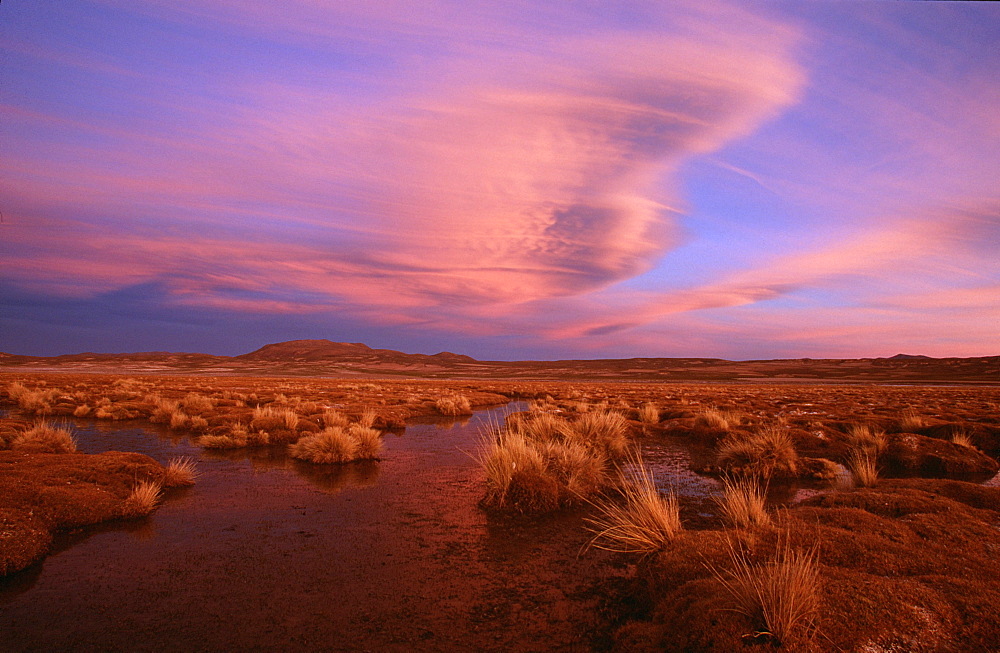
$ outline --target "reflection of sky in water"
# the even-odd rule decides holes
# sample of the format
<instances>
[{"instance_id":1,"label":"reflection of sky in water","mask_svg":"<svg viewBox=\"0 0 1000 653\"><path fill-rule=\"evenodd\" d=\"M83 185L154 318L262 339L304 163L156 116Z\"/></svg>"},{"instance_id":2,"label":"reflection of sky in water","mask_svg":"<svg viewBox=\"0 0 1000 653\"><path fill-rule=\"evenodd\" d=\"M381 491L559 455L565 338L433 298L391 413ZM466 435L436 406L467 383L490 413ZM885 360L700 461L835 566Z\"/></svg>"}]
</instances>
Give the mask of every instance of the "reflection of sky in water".
<instances>
[{"instance_id":1,"label":"reflection of sky in water","mask_svg":"<svg viewBox=\"0 0 1000 653\"><path fill-rule=\"evenodd\" d=\"M132 424L77 419L69 421L80 452L92 454L108 451L124 451L145 454L164 464L176 457L193 457L202 468L207 464L228 462L242 466L247 464L252 472L259 473L275 470L288 470L325 492L337 492L348 487L368 487L378 483L383 465L431 465L472 463L472 457L483 431L491 425L501 424L508 414L527 409L527 403L516 401L503 406L456 418L437 418L409 426L402 432L387 432L383 434L384 447L381 462L361 461L344 465L320 465L303 462L289 456L286 447L265 447L222 450L205 450L193 443L193 438L160 425L146 424L140 428Z\"/></svg>"}]
</instances>

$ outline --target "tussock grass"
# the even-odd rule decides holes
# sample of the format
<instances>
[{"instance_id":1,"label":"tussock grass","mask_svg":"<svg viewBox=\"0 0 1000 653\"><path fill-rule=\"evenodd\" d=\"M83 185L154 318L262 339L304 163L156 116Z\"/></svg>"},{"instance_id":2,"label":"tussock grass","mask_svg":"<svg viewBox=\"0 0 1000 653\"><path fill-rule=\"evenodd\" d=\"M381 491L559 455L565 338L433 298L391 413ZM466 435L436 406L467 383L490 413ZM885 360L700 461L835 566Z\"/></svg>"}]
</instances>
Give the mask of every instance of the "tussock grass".
<instances>
[{"instance_id":1,"label":"tussock grass","mask_svg":"<svg viewBox=\"0 0 1000 653\"><path fill-rule=\"evenodd\" d=\"M367 428L371 428L373 427L378 416L377 411L371 407L366 407L359 416L356 423L361 426Z\"/></svg>"},{"instance_id":2,"label":"tussock grass","mask_svg":"<svg viewBox=\"0 0 1000 653\"><path fill-rule=\"evenodd\" d=\"M186 411L190 413L200 413L211 412L215 407L215 400L200 394L192 392L187 394L184 398L181 403Z\"/></svg>"},{"instance_id":3,"label":"tussock grass","mask_svg":"<svg viewBox=\"0 0 1000 653\"><path fill-rule=\"evenodd\" d=\"M75 453L77 449L77 444L69 426L61 426L45 421L39 421L13 438L10 444L10 449L43 453Z\"/></svg>"},{"instance_id":4,"label":"tussock grass","mask_svg":"<svg viewBox=\"0 0 1000 653\"><path fill-rule=\"evenodd\" d=\"M548 472L544 455L535 443L519 431L502 431L482 443L476 455L476 459L484 470L487 489L483 502L488 507L522 512L538 512L556 509L559 504L559 489L557 481Z\"/></svg>"},{"instance_id":5,"label":"tussock grass","mask_svg":"<svg viewBox=\"0 0 1000 653\"><path fill-rule=\"evenodd\" d=\"M170 460L165 469L162 483L164 487L177 487L193 485L198 475L196 468L194 459L187 457L177 457Z\"/></svg>"},{"instance_id":6,"label":"tussock grass","mask_svg":"<svg viewBox=\"0 0 1000 653\"><path fill-rule=\"evenodd\" d=\"M577 415L572 422L551 413L535 411L514 415L508 418L506 426L490 425L475 457L484 470L487 489L482 505L492 508L522 512L536 512L552 510L586 500L614 482L610 471L629 449L628 422L621 413L599 410Z\"/></svg>"},{"instance_id":7,"label":"tussock grass","mask_svg":"<svg viewBox=\"0 0 1000 653\"><path fill-rule=\"evenodd\" d=\"M927 423L926 419L911 408L909 408L903 411L902 416L899 422L899 427L902 432L910 432L925 427Z\"/></svg>"},{"instance_id":8,"label":"tussock grass","mask_svg":"<svg viewBox=\"0 0 1000 653\"><path fill-rule=\"evenodd\" d=\"M716 501L725 520L732 525L738 528L750 528L766 526L771 523L771 518L766 509L766 488L755 477L747 476L738 478L727 477L723 479L723 493Z\"/></svg>"},{"instance_id":9,"label":"tussock grass","mask_svg":"<svg viewBox=\"0 0 1000 653\"><path fill-rule=\"evenodd\" d=\"M148 515L156 508L162 496L162 486L158 483L151 481L140 481L133 489L130 495L126 498L123 509L124 516L129 517L138 517Z\"/></svg>"},{"instance_id":10,"label":"tussock grass","mask_svg":"<svg viewBox=\"0 0 1000 653\"><path fill-rule=\"evenodd\" d=\"M508 418L508 428L517 430L531 440L542 442L552 441L563 438L571 429L569 422L560 416L545 412L532 412L525 415L514 415Z\"/></svg>"},{"instance_id":11,"label":"tussock grass","mask_svg":"<svg viewBox=\"0 0 1000 653\"><path fill-rule=\"evenodd\" d=\"M382 450L383 442L380 432L378 430L357 424L352 426L348 429L348 433L357 441L356 455L357 459L366 460L377 459Z\"/></svg>"},{"instance_id":12,"label":"tussock grass","mask_svg":"<svg viewBox=\"0 0 1000 653\"><path fill-rule=\"evenodd\" d=\"M732 433L719 443L717 451L717 460L720 465L737 472L756 474L764 479L776 476L795 476L798 470L799 458L792 439L787 429L779 426L766 426L752 433Z\"/></svg>"},{"instance_id":13,"label":"tussock grass","mask_svg":"<svg viewBox=\"0 0 1000 653\"><path fill-rule=\"evenodd\" d=\"M953 432L950 439L952 443L968 448L975 449L975 447L972 435L966 429L959 429Z\"/></svg>"},{"instance_id":14,"label":"tussock grass","mask_svg":"<svg viewBox=\"0 0 1000 653\"><path fill-rule=\"evenodd\" d=\"M658 407L655 403L647 402L638 409L638 418L640 422L646 425L654 425L660 423L660 412Z\"/></svg>"},{"instance_id":15,"label":"tussock grass","mask_svg":"<svg viewBox=\"0 0 1000 653\"><path fill-rule=\"evenodd\" d=\"M738 414L713 408L707 408L702 411L697 416L694 424L713 429L728 430L735 426L740 424L742 420Z\"/></svg>"},{"instance_id":16,"label":"tussock grass","mask_svg":"<svg viewBox=\"0 0 1000 653\"><path fill-rule=\"evenodd\" d=\"M323 412L321 420L324 427L339 427L343 428L349 426L349 420L347 416L335 409L328 409Z\"/></svg>"},{"instance_id":17,"label":"tussock grass","mask_svg":"<svg viewBox=\"0 0 1000 653\"><path fill-rule=\"evenodd\" d=\"M599 491L608 484L607 459L603 453L587 447L577 442L567 441L562 442L550 441L541 445L541 450L548 470L555 475L564 491L562 498L562 503L571 503L590 496Z\"/></svg>"},{"instance_id":18,"label":"tussock grass","mask_svg":"<svg viewBox=\"0 0 1000 653\"><path fill-rule=\"evenodd\" d=\"M285 430L293 432L297 430L299 423L299 417L295 410L288 408L281 408L271 405L267 405L253 409L250 427L254 430Z\"/></svg>"},{"instance_id":19,"label":"tussock grass","mask_svg":"<svg viewBox=\"0 0 1000 653\"><path fill-rule=\"evenodd\" d=\"M888 437L884 430L879 429L869 424L852 424L848 431L848 442L853 448L866 450L871 452L876 456L884 452L888 443Z\"/></svg>"},{"instance_id":20,"label":"tussock grass","mask_svg":"<svg viewBox=\"0 0 1000 653\"><path fill-rule=\"evenodd\" d=\"M580 415L572 422L570 430L565 438L582 442L593 448L603 451L608 458L615 459L624 456L629 448L629 440L627 436L629 426L627 420L621 413L603 410L594 410Z\"/></svg>"},{"instance_id":21,"label":"tussock grass","mask_svg":"<svg viewBox=\"0 0 1000 653\"><path fill-rule=\"evenodd\" d=\"M873 487L877 482L878 476L877 459L875 455L872 451L862 448L852 449L846 460L846 465L850 472L854 485L858 487Z\"/></svg>"},{"instance_id":22,"label":"tussock grass","mask_svg":"<svg viewBox=\"0 0 1000 653\"><path fill-rule=\"evenodd\" d=\"M452 416L471 415L473 412L472 406L468 398L463 395L458 395L447 397L440 397L435 402L435 407L437 411L443 415Z\"/></svg>"},{"instance_id":23,"label":"tussock grass","mask_svg":"<svg viewBox=\"0 0 1000 653\"><path fill-rule=\"evenodd\" d=\"M179 408L175 408L169 415L169 425L172 430L182 430L189 427L191 418Z\"/></svg>"},{"instance_id":24,"label":"tussock grass","mask_svg":"<svg viewBox=\"0 0 1000 653\"><path fill-rule=\"evenodd\" d=\"M377 430L355 424L347 429L340 427L328 427L317 433L303 437L289 447L289 453L294 458L320 464L341 464L359 460L377 459L382 447L382 441Z\"/></svg>"},{"instance_id":25,"label":"tussock grass","mask_svg":"<svg viewBox=\"0 0 1000 653\"><path fill-rule=\"evenodd\" d=\"M679 513L679 503L673 491L665 496L657 489L651 471L636 457L622 474L620 485L621 500L607 497L595 503L598 513L595 517L586 519L590 528L595 534L587 546L611 551L628 553L635 552L646 554L660 550L683 530Z\"/></svg>"},{"instance_id":26,"label":"tussock grass","mask_svg":"<svg viewBox=\"0 0 1000 653\"><path fill-rule=\"evenodd\" d=\"M735 611L748 617L762 633L769 634L778 645L787 644L796 637L809 637L820 607L819 593L820 573L816 546L805 550L792 548L787 539L784 544L779 543L774 559L762 564L755 564L746 550L738 550L730 540L731 569L722 570L709 566L710 571L732 599Z\"/></svg>"}]
</instances>

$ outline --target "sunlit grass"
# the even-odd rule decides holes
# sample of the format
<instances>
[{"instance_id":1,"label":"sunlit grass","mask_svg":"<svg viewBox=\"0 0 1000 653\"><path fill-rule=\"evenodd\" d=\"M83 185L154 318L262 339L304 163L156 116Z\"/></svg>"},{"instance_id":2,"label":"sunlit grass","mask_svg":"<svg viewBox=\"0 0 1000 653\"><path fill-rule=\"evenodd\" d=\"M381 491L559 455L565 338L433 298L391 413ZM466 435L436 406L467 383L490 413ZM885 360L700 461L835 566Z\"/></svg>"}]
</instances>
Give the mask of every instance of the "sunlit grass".
<instances>
[{"instance_id":1,"label":"sunlit grass","mask_svg":"<svg viewBox=\"0 0 1000 653\"><path fill-rule=\"evenodd\" d=\"M807 637L819 613L820 603L819 591L820 571L816 547L807 550L795 549L787 542L780 544L773 560L756 565L747 551L738 549L730 542L731 569L721 570L710 566L713 575L729 595L736 611L748 617L757 628L763 627L760 632L771 635L777 645L787 644L796 636Z\"/></svg>"},{"instance_id":2,"label":"sunlit grass","mask_svg":"<svg viewBox=\"0 0 1000 653\"><path fill-rule=\"evenodd\" d=\"M611 551L629 553L633 552L646 554L660 550L683 530L680 518L679 503L675 493L662 494L656 487L652 472L636 457L623 472L620 487L621 497L607 497L595 503L597 515L587 519L590 530L595 533L588 546Z\"/></svg>"}]
</instances>

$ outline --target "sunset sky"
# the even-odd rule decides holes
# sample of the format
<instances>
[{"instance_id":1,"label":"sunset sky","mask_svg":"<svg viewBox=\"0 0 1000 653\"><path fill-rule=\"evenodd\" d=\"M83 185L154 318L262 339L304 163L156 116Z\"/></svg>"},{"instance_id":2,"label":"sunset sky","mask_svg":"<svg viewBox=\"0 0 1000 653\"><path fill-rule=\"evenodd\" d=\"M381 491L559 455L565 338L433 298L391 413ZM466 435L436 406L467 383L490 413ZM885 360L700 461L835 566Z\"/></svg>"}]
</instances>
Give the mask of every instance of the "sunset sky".
<instances>
[{"instance_id":1,"label":"sunset sky","mask_svg":"<svg viewBox=\"0 0 1000 653\"><path fill-rule=\"evenodd\" d=\"M7 0L0 10L0 352L36 355L161 350L238 354L281 340L318 337L427 354L447 350L487 359L707 356L732 359L890 356L899 352L939 356L1000 355L1000 5L993 3L830 2L528 2L320 0Z\"/></svg>"}]
</instances>

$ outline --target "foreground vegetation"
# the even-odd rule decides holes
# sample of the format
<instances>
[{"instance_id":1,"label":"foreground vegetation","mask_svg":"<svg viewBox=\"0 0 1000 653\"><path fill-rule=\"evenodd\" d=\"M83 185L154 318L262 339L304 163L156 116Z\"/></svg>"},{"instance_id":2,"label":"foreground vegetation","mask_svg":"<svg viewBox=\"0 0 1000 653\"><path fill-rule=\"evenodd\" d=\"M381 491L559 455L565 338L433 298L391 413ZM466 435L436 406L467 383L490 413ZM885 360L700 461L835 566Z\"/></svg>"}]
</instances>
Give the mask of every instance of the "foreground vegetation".
<instances>
[{"instance_id":1,"label":"foreground vegetation","mask_svg":"<svg viewBox=\"0 0 1000 653\"><path fill-rule=\"evenodd\" d=\"M321 465L383 457L380 433L416 419L466 415L474 407L525 399L529 408L486 430L477 457L483 468L483 506L490 512L540 513L580 510L592 531L591 547L616 552L635 565L636 575L613 640L620 650L734 651L750 643L806 651L935 650L1000 650L1000 560L992 543L1000 520L1000 489L975 484L996 474L1000 452L1000 388L900 388L855 386L583 384L575 383L286 380L233 378L131 377L38 374L12 377L0 386L0 399L17 412L0 422L0 550L10 551L3 574L37 558L54 530L143 514L157 504L160 488L191 481L179 462L172 472L137 454L76 455L71 428L52 420L74 416L113 421L146 420L187 435L206 448L284 447L295 457ZM684 442L696 471L720 479L719 491L709 502L688 506L649 472L636 452L661 439ZM789 507L767 501L768 492L787 483L807 483L814 495Z\"/></svg>"}]
</instances>

